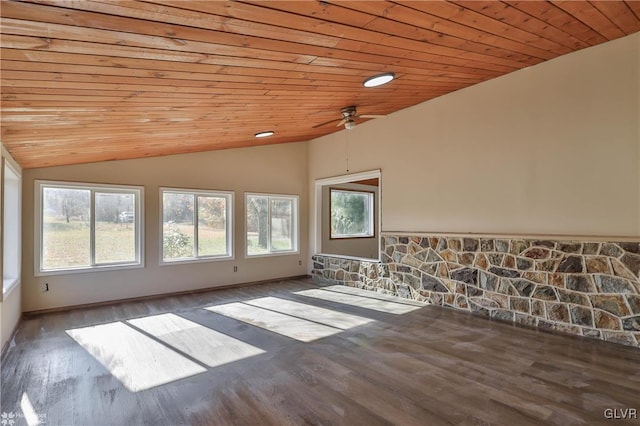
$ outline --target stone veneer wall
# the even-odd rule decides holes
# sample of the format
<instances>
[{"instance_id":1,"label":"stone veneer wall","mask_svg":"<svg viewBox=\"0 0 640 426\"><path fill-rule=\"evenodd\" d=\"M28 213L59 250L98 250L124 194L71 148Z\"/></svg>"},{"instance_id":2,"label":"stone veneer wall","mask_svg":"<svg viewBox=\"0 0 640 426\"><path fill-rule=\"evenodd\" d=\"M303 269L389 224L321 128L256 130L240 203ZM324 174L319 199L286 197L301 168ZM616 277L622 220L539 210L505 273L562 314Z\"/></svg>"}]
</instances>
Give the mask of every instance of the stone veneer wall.
<instances>
[{"instance_id":1,"label":"stone veneer wall","mask_svg":"<svg viewBox=\"0 0 640 426\"><path fill-rule=\"evenodd\" d=\"M370 262L319 255L313 256L313 276L323 281L373 290L402 297L467 311L502 320L640 347L640 243L538 240L524 239L385 235L382 240L382 262Z\"/></svg>"}]
</instances>

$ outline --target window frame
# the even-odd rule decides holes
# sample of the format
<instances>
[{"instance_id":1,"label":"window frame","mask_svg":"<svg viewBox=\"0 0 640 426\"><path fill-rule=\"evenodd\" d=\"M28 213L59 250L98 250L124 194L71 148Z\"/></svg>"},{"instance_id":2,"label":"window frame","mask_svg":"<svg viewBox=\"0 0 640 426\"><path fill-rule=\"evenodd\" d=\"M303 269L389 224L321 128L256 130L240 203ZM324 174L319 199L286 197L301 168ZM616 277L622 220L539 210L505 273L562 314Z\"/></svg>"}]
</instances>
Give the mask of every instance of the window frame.
<instances>
[{"instance_id":1,"label":"window frame","mask_svg":"<svg viewBox=\"0 0 640 426\"><path fill-rule=\"evenodd\" d=\"M329 187L329 213L328 217L329 223L329 240L339 240L362 239L367 239L376 238L375 213L375 192L371 191L355 189L347 189L336 187ZM342 235L334 236L331 224L332 195L333 191L344 192L349 192L368 195L370 203L369 208L369 226L371 234L363 235L355 235L357 234L341 236Z\"/></svg>"},{"instance_id":2,"label":"window frame","mask_svg":"<svg viewBox=\"0 0 640 426\"><path fill-rule=\"evenodd\" d=\"M382 251L378 249L378 255L373 258L362 256L351 256L333 252L323 252L323 231L326 225L323 219L323 210L326 206L323 200L323 189L329 186L336 185L348 184L364 180L374 179L378 179L377 200L375 215L377 233L376 237L378 248L382 242L381 237L384 232L382 225L382 203L384 191L383 178L381 169L374 169L374 170L323 178L314 179L314 192L311 204L310 229L310 247L313 255L324 255L342 258L354 259L358 259L370 262L381 262Z\"/></svg>"},{"instance_id":3,"label":"window frame","mask_svg":"<svg viewBox=\"0 0 640 426\"><path fill-rule=\"evenodd\" d=\"M183 264L235 260L234 212L235 202L235 191L192 189L168 187L159 187L159 265L163 266ZM163 251L164 249L164 218L163 195L166 192L180 194L194 195L194 250L197 254L198 236L197 226L198 224L198 215L197 200L198 196L203 196L218 197L223 196L227 199L225 212L226 218L227 248L227 255L199 256L165 260Z\"/></svg>"},{"instance_id":4,"label":"window frame","mask_svg":"<svg viewBox=\"0 0 640 426\"><path fill-rule=\"evenodd\" d=\"M244 233L245 259L255 258L279 256L295 255L300 253L300 218L299 195L264 193L259 193L245 192L244 215ZM265 253L249 254L248 235L248 215L249 197L260 197L268 199L269 208L268 225L269 223L268 238L269 247L271 243L272 232L271 227L271 200L276 199L293 200L293 206L292 219L293 223L291 228L293 233L292 240L293 249L289 250L269 251Z\"/></svg>"},{"instance_id":5,"label":"window frame","mask_svg":"<svg viewBox=\"0 0 640 426\"><path fill-rule=\"evenodd\" d=\"M145 264L144 235L144 186L95 183L45 180L35 180L34 203L35 224L34 267L34 276L38 277L54 275L62 275L92 272L144 268ZM90 250L90 266L70 267L55 269L42 269L43 259L43 201L44 188L56 188L76 190L90 190L90 210L91 214L89 238ZM95 259L95 193L134 193L134 209L138 220L134 220L135 228L135 261L103 263L96 264Z\"/></svg>"},{"instance_id":6,"label":"window frame","mask_svg":"<svg viewBox=\"0 0 640 426\"><path fill-rule=\"evenodd\" d=\"M1 162L0 165L0 182L1 186L0 203L2 223L0 227L0 243L2 246L2 258L0 261L0 269L2 276L2 290L0 293L0 301L4 300L18 285L21 281L22 245L22 175L19 169L10 162L8 158L0 155ZM17 197L16 204L17 208L15 220L17 229L16 232L16 241L13 241L16 249L16 268L17 276L5 279L5 274L7 267L5 263L5 258L7 238L6 225L7 220L6 216L7 210L7 170L14 175L15 179L10 180L15 181Z\"/></svg>"}]
</instances>

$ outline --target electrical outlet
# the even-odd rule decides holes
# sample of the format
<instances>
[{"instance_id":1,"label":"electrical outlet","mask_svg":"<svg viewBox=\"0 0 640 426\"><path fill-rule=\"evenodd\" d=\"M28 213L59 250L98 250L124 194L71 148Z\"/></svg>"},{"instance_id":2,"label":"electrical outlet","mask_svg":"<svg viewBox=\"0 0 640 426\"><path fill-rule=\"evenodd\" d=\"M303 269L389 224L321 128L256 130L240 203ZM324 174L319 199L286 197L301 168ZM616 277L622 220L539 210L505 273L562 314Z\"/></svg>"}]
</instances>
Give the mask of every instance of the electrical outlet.
<instances>
[{"instance_id":1,"label":"electrical outlet","mask_svg":"<svg viewBox=\"0 0 640 426\"><path fill-rule=\"evenodd\" d=\"M47 292L49 291L49 287L48 283L42 283L41 286L41 292Z\"/></svg>"},{"instance_id":2,"label":"electrical outlet","mask_svg":"<svg viewBox=\"0 0 640 426\"><path fill-rule=\"evenodd\" d=\"M298 262L299 267L300 266L302 266L302 262L300 259Z\"/></svg>"},{"instance_id":3,"label":"electrical outlet","mask_svg":"<svg viewBox=\"0 0 640 426\"><path fill-rule=\"evenodd\" d=\"M236 266L233 267L233 272L237 272L238 271L238 267Z\"/></svg>"}]
</instances>

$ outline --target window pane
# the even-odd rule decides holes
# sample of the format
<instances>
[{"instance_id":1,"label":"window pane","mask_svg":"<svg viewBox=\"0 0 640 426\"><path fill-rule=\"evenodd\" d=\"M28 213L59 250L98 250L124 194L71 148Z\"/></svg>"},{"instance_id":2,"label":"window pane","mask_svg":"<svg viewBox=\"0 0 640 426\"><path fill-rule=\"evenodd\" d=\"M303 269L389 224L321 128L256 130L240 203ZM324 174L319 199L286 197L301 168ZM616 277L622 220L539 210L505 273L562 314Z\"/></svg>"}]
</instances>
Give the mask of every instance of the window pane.
<instances>
[{"instance_id":1,"label":"window pane","mask_svg":"<svg viewBox=\"0 0 640 426\"><path fill-rule=\"evenodd\" d=\"M249 196L247 199L247 252L249 255L256 254L268 253L269 247L269 224L268 197Z\"/></svg>"},{"instance_id":2,"label":"window pane","mask_svg":"<svg viewBox=\"0 0 640 426\"><path fill-rule=\"evenodd\" d=\"M198 196L198 256L206 256L227 255L226 214L226 198L222 197L216 197Z\"/></svg>"},{"instance_id":3,"label":"window pane","mask_svg":"<svg viewBox=\"0 0 640 426\"><path fill-rule=\"evenodd\" d=\"M95 192L95 263L136 262L136 232L135 195L131 193L113 193L107 192L103 193Z\"/></svg>"},{"instance_id":4,"label":"window pane","mask_svg":"<svg viewBox=\"0 0 640 426\"><path fill-rule=\"evenodd\" d=\"M163 259L174 259L185 258L194 256L194 196L190 194L163 192Z\"/></svg>"},{"instance_id":5,"label":"window pane","mask_svg":"<svg viewBox=\"0 0 640 426\"><path fill-rule=\"evenodd\" d=\"M271 243L272 251L278 251L293 250L293 240L292 236L293 218L293 201L284 199L271 199Z\"/></svg>"},{"instance_id":6,"label":"window pane","mask_svg":"<svg viewBox=\"0 0 640 426\"><path fill-rule=\"evenodd\" d=\"M90 266L90 190L81 189L43 188L42 233L42 269L57 269Z\"/></svg>"},{"instance_id":7,"label":"window pane","mask_svg":"<svg viewBox=\"0 0 640 426\"><path fill-rule=\"evenodd\" d=\"M331 190L331 237L359 237L372 236L373 232L372 219L371 215L372 209L372 197L370 193L347 191Z\"/></svg>"}]
</instances>

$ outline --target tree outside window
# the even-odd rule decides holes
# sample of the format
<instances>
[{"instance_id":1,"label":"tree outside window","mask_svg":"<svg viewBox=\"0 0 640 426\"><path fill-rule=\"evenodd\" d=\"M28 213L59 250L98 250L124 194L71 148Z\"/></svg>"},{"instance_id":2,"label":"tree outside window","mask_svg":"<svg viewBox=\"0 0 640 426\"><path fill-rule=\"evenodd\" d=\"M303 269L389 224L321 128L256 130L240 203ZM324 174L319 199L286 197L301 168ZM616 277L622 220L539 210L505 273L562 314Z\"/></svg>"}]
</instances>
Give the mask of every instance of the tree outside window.
<instances>
[{"instance_id":1,"label":"tree outside window","mask_svg":"<svg viewBox=\"0 0 640 426\"><path fill-rule=\"evenodd\" d=\"M331 188L330 193L331 238L335 239L340 238L366 238L374 236L373 204L374 200L373 193L367 192L348 190L343 190Z\"/></svg>"},{"instance_id":2,"label":"tree outside window","mask_svg":"<svg viewBox=\"0 0 640 426\"><path fill-rule=\"evenodd\" d=\"M202 191L176 190L162 189L162 214L163 218L162 239L162 261L174 261L200 259L225 258L232 257L231 238L231 216L232 194Z\"/></svg>"},{"instance_id":3,"label":"tree outside window","mask_svg":"<svg viewBox=\"0 0 640 426\"><path fill-rule=\"evenodd\" d=\"M40 197L38 214L39 226L39 253L38 264L40 273L55 272L78 269L113 267L128 265L141 265L141 203L142 189L138 187L48 182L37 182Z\"/></svg>"},{"instance_id":4,"label":"tree outside window","mask_svg":"<svg viewBox=\"0 0 640 426\"><path fill-rule=\"evenodd\" d=\"M246 196L246 231L247 255L251 256L293 252L297 252L297 213L298 198L294 196L274 195L264 195L252 194Z\"/></svg>"}]
</instances>

